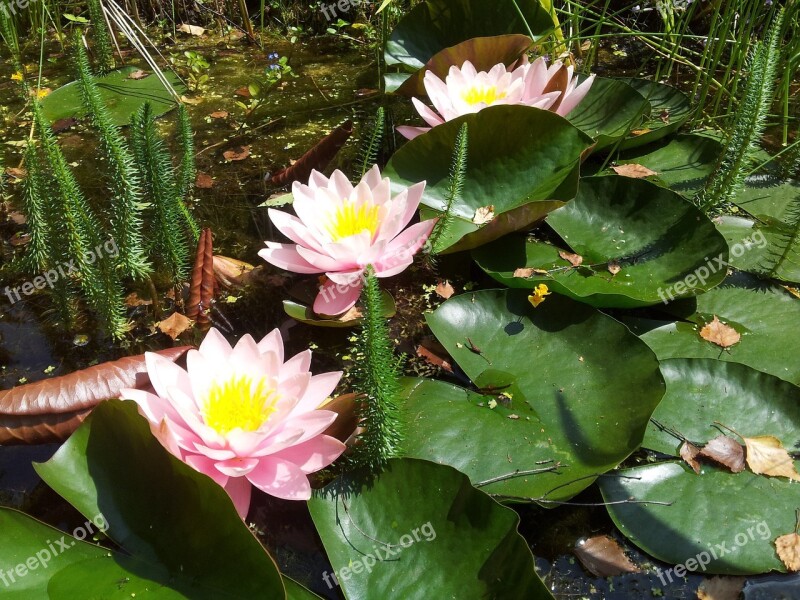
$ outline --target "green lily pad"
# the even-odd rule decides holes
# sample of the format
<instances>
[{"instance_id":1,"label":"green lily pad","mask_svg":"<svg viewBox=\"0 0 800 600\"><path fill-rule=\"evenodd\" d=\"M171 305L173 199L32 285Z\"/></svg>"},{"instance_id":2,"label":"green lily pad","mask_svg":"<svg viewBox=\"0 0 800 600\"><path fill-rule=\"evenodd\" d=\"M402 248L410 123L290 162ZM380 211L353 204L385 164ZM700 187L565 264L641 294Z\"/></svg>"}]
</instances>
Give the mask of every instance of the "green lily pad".
<instances>
[{"instance_id":1,"label":"green lily pad","mask_svg":"<svg viewBox=\"0 0 800 600\"><path fill-rule=\"evenodd\" d=\"M90 520L102 515L108 525L107 536L121 548L119 566L157 584L196 598L284 597L284 587L276 565L239 516L226 492L211 480L169 454L154 437L145 419L139 415L136 404L130 401L107 401L99 404L88 418L48 462L33 465L41 478ZM86 577L86 569L74 564L76 578ZM201 523L213 523L213 527L201 527ZM120 569L110 566L115 574Z\"/></svg>"},{"instance_id":2,"label":"green lily pad","mask_svg":"<svg viewBox=\"0 0 800 600\"><path fill-rule=\"evenodd\" d=\"M133 65L112 71L107 75L95 78L101 97L108 107L113 121L116 125L121 126L129 124L131 116L146 102L150 103L155 117L164 114L177 106L175 99L155 74L141 79L131 79L127 76L139 69ZM71 82L54 91L42 100L41 105L45 115L51 122L70 117L80 118L86 114L78 82ZM172 71L166 71L165 77L179 95L186 93L186 87Z\"/></svg>"},{"instance_id":3,"label":"green lily pad","mask_svg":"<svg viewBox=\"0 0 800 600\"><path fill-rule=\"evenodd\" d=\"M557 475L547 473L492 485L497 488L526 496L567 499L592 483L592 476L613 468L639 447L650 416L665 391L656 359L622 324L591 308L562 296L552 295L536 308L531 307L525 292L517 290L486 290L453 297L426 318L434 334L474 383L511 395L497 402L520 419L516 423L501 409L496 416L483 407L465 408L477 404L475 397L437 389L435 401L427 385L412 393L410 418L420 419L414 426L428 430L430 443L412 433L416 446L409 445L409 452L461 468L476 482L507 474L513 469L534 469L536 460L564 461ZM497 432L490 447L471 441L463 432ZM445 400L450 401L453 417L445 418ZM451 426L451 418L465 423L464 428ZM507 454L519 457L512 463L503 464ZM463 439L454 439L453 431L458 431ZM483 455L492 453L498 460Z\"/></svg>"},{"instance_id":4,"label":"green lily pad","mask_svg":"<svg viewBox=\"0 0 800 600\"><path fill-rule=\"evenodd\" d=\"M716 231L713 223L696 207L676 193L646 181L612 176L583 178L576 199L547 216L547 222L584 261L578 268L559 256L559 251L570 253L569 249L509 236L473 253L476 262L495 279L510 287L531 289L543 282L557 292L598 307L617 307L626 308L656 304L675 297L690 296L705 292L723 281L727 272L724 267L712 272L707 257L720 256L727 262L728 250L724 237ZM545 269L549 274L533 273L526 277L514 277L517 268ZM610 266L619 267L619 271L612 275Z\"/></svg>"},{"instance_id":5,"label":"green lily pad","mask_svg":"<svg viewBox=\"0 0 800 600\"><path fill-rule=\"evenodd\" d=\"M800 361L794 360L787 349L795 347L800 335L800 300L781 287L763 282L751 276L740 273L728 278L722 285L693 299L683 300L670 304L667 308L687 320L667 323L651 328L640 336L654 351L660 360L672 358L709 358L740 363L800 385ZM731 347L724 349L699 337L699 330L705 323L712 322L714 315L741 334L741 340Z\"/></svg>"},{"instance_id":6,"label":"green lily pad","mask_svg":"<svg viewBox=\"0 0 800 600\"><path fill-rule=\"evenodd\" d=\"M426 72L431 71L444 81L447 76L451 66L461 67L468 59L478 71L488 71L496 65L501 63L509 66L518 60L534 42L527 36L516 34L498 36L474 38L440 51L428 61L424 67L403 81L399 87L391 88L387 85L386 91L395 91L399 94L410 96L426 96L426 90L423 83Z\"/></svg>"},{"instance_id":7,"label":"green lily pad","mask_svg":"<svg viewBox=\"0 0 800 600\"><path fill-rule=\"evenodd\" d=\"M426 62L441 51L473 38L513 34L530 35L536 41L553 30L553 18L539 0L495 0L488 2L481 0L428 0L417 5L398 23L386 45L385 56L387 65L401 65L407 69L415 71L424 67Z\"/></svg>"},{"instance_id":8,"label":"green lily pad","mask_svg":"<svg viewBox=\"0 0 800 600\"><path fill-rule=\"evenodd\" d=\"M692 113L691 101L682 91L668 85L643 79L632 78L623 80L642 95L651 105L650 115L645 115L645 120L639 127L634 129L635 134L622 141L619 147L621 150L634 148L655 142L678 130L689 118Z\"/></svg>"},{"instance_id":9,"label":"green lily pad","mask_svg":"<svg viewBox=\"0 0 800 600\"><path fill-rule=\"evenodd\" d=\"M782 478L767 477L747 471L735 474L705 464L699 476L687 465L669 462L623 470L614 477L603 478L599 483L605 501L621 503L606 507L616 525L627 538L650 555L668 563L699 569L698 560L704 563L703 574L747 575L786 569L775 553L774 538L795 530L795 508L798 504L797 484ZM662 581L673 581L685 575L685 571L666 570L658 574Z\"/></svg>"},{"instance_id":10,"label":"green lily pad","mask_svg":"<svg viewBox=\"0 0 800 600\"><path fill-rule=\"evenodd\" d=\"M410 141L395 153L384 171L384 175L390 178L395 192L421 181L428 181L422 202L431 211L423 211L423 218L439 215L446 205L453 149L458 132L464 122L468 124L469 137L468 164L463 189L451 209L452 221L436 242L435 252L450 252L473 248L498 238L510 231L529 226L574 196L577 184L577 172L582 152L591 145L591 140L567 121L551 112L524 106L494 106L435 127L429 132ZM475 224L478 210L494 206L494 219L483 225Z\"/></svg>"},{"instance_id":11,"label":"green lily pad","mask_svg":"<svg viewBox=\"0 0 800 600\"><path fill-rule=\"evenodd\" d=\"M623 152L617 162L621 164L639 164L657 172L656 181L685 196L692 197L703 187L707 178L713 171L723 147L716 137L706 134L679 134L673 138L662 140L656 144Z\"/></svg>"},{"instance_id":12,"label":"green lily pad","mask_svg":"<svg viewBox=\"0 0 800 600\"><path fill-rule=\"evenodd\" d=\"M789 282L800 283L800 227L765 216L757 223L751 219L726 215L715 219L716 227L725 238L730 248L730 265L737 269Z\"/></svg>"},{"instance_id":13,"label":"green lily pad","mask_svg":"<svg viewBox=\"0 0 800 600\"><path fill-rule=\"evenodd\" d=\"M567 119L575 126L595 140L595 151L611 145L627 136L631 130L640 126L644 115L650 114L651 106L635 89L623 81L601 77L596 77L589 92L577 106L567 115Z\"/></svg>"},{"instance_id":14,"label":"green lily pad","mask_svg":"<svg viewBox=\"0 0 800 600\"><path fill-rule=\"evenodd\" d=\"M790 222L796 219L800 204L800 183L796 180L783 180L772 174L759 174L748 177L745 181L745 185L737 194L734 200L735 204L745 210L750 214L761 219L769 218L784 222Z\"/></svg>"},{"instance_id":15,"label":"green lily pad","mask_svg":"<svg viewBox=\"0 0 800 600\"><path fill-rule=\"evenodd\" d=\"M323 318L316 314L311 306L290 300L284 300L283 305L285 313L292 318L298 321L308 325L331 328L347 328L357 326L363 322L363 318L348 318L346 321L341 318ZM386 318L390 318L396 314L396 307L394 299L389 292L382 290L382 315Z\"/></svg>"},{"instance_id":16,"label":"green lily pad","mask_svg":"<svg viewBox=\"0 0 800 600\"><path fill-rule=\"evenodd\" d=\"M517 531L519 516L481 491L474 489L466 476L452 468L424 461L406 458L390 460L386 469L373 479L364 482L363 474L349 475L325 488L309 501L310 512L342 589L348 599L356 600L391 597L407 599L454 598L461 600L496 598L511 600L543 600L553 598L535 572L533 558L526 542ZM333 585L333 573L324 573Z\"/></svg>"},{"instance_id":17,"label":"green lily pad","mask_svg":"<svg viewBox=\"0 0 800 600\"><path fill-rule=\"evenodd\" d=\"M789 382L740 364L707 359L673 359L661 361L661 370L667 384L666 394L653 415L653 420L678 432L690 441L704 444L721 433L714 422L720 422L746 436L772 435L780 439L785 447L794 448L800 444L800 388ZM682 442L651 421L643 443L644 447L677 457Z\"/></svg>"}]
</instances>

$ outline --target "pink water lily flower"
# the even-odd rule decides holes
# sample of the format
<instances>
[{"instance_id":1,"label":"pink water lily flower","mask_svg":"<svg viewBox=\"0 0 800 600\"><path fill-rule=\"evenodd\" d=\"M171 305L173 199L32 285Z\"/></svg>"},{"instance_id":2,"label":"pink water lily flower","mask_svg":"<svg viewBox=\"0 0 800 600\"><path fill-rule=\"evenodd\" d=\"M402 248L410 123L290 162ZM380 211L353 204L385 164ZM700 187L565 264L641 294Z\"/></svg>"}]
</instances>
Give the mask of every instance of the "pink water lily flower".
<instances>
[{"instance_id":1,"label":"pink water lily flower","mask_svg":"<svg viewBox=\"0 0 800 600\"><path fill-rule=\"evenodd\" d=\"M253 485L268 494L284 499L307 500L312 495L307 475L330 465L345 449L343 442L323 434L338 414L320 407L337 385L342 372L330 372L312 376L310 372L311 350L306 350L284 362L283 340L277 328L257 343L247 334L232 348L219 332L211 328L198 350L189 350L186 370L155 353L146 353L147 372L156 394L136 389L122 390L121 398L136 401L141 414L149 421L153 433L168 451L198 471L210 477L227 491L241 517L246 518Z\"/></svg>"},{"instance_id":2,"label":"pink water lily flower","mask_svg":"<svg viewBox=\"0 0 800 600\"><path fill-rule=\"evenodd\" d=\"M363 286L363 273L370 264L379 278L390 277L403 271L412 263L414 254L425 244L435 224L435 218L406 227L416 212L423 194L425 182L418 183L392 197L389 178L381 178L380 169L375 165L355 187L342 172L337 170L328 178L316 171L312 172L308 186L295 182L292 189L296 216L270 208L269 216L276 228L296 244L268 242L259 255L271 264L289 271L311 274L325 273L326 277L312 308L319 315L339 315L354 306Z\"/></svg>"},{"instance_id":3,"label":"pink water lily flower","mask_svg":"<svg viewBox=\"0 0 800 600\"><path fill-rule=\"evenodd\" d=\"M412 139L436 126L466 114L475 113L489 106L500 105L524 105L553 111L565 117L587 94L594 80L593 74L580 84L572 66L564 66L561 61L556 61L548 68L545 57L540 57L530 64L526 55L519 66L509 71L504 64L497 64L488 72L478 72L470 61L465 61L461 68L452 66L444 82L430 70L426 72L423 83L435 111L415 98L411 100L421 116L431 127L418 127L402 126L397 128L398 132L407 138Z\"/></svg>"}]
</instances>

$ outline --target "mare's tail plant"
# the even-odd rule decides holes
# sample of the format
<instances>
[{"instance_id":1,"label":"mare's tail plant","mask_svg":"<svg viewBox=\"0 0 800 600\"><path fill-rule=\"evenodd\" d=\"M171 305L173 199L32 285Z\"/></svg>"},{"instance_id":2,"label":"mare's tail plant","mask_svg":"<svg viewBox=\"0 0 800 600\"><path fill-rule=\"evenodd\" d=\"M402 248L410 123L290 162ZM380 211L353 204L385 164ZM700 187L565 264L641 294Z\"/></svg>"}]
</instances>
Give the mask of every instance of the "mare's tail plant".
<instances>
[{"instance_id":1,"label":"mare's tail plant","mask_svg":"<svg viewBox=\"0 0 800 600\"><path fill-rule=\"evenodd\" d=\"M134 115L131 122L131 138L137 165L140 170L145 195L152 208L152 217L153 229L151 237L154 251L162 257L174 281L179 281L187 276L190 248L196 243L199 236L199 229L184 203L181 194L180 184L164 141L156 130L155 120L149 103L145 103Z\"/></svg>"},{"instance_id":2,"label":"mare's tail plant","mask_svg":"<svg viewBox=\"0 0 800 600\"><path fill-rule=\"evenodd\" d=\"M152 270L147 262L141 233L142 223L140 214L142 202L140 181L134 162L134 157L119 127L114 124L108 108L99 93L80 34L75 36L77 72L84 104L98 134L107 163L110 193L110 208L111 234L118 247L120 265L125 275L135 278L145 278Z\"/></svg>"},{"instance_id":3,"label":"mare's tail plant","mask_svg":"<svg viewBox=\"0 0 800 600\"><path fill-rule=\"evenodd\" d=\"M87 4L92 25L92 29L98 70L101 74L106 74L115 67L114 62L112 46L110 38L110 34L102 5L102 0L88 0Z\"/></svg>"},{"instance_id":4,"label":"mare's tail plant","mask_svg":"<svg viewBox=\"0 0 800 600\"><path fill-rule=\"evenodd\" d=\"M756 43L749 58L748 77L741 105L735 115L731 134L724 147L714 171L703 188L696 197L697 204L707 212L717 209L734 198L743 185L765 127L765 121L770 109L776 83L776 69L778 61L780 40L779 35L784 12L781 10L770 27L764 39Z\"/></svg>"},{"instance_id":5,"label":"mare's tail plant","mask_svg":"<svg viewBox=\"0 0 800 600\"><path fill-rule=\"evenodd\" d=\"M112 253L107 247L108 240L104 240L99 222L85 198L59 146L49 123L45 117L38 100L34 98L32 102L34 123L41 145L43 161L47 166L52 181L48 187L48 192L42 197L47 199L40 214L47 222L43 226L48 236L48 243L59 252L58 263L45 265L50 269L71 265L68 271L75 271L80 286L90 305L96 312L110 335L116 339L122 338L128 330L123 299L122 287L116 268L116 252ZM58 271L63 279L72 275ZM32 230L41 226L37 224L31 224Z\"/></svg>"},{"instance_id":6,"label":"mare's tail plant","mask_svg":"<svg viewBox=\"0 0 800 600\"><path fill-rule=\"evenodd\" d=\"M184 200L188 199L193 190L196 177L195 150L194 146L193 133L188 112L184 103L180 103L178 109L178 145L180 149L181 157L178 172L179 191L180 195ZM189 219L190 225L193 229L193 234L195 238L199 238L199 229L195 230L196 226L193 220Z\"/></svg>"},{"instance_id":7,"label":"mare's tail plant","mask_svg":"<svg viewBox=\"0 0 800 600\"><path fill-rule=\"evenodd\" d=\"M372 267L368 267L365 276L365 281L362 293L363 313L363 322L356 344L356 354L358 360L353 372L356 388L363 396L357 407L359 423L363 430L351 456L351 465L359 467L367 467L373 471L382 468L390 458L400 455L403 437L400 410L398 403L400 390L400 361L395 355L389 330L384 314L380 285Z\"/></svg>"},{"instance_id":8,"label":"mare's tail plant","mask_svg":"<svg viewBox=\"0 0 800 600\"><path fill-rule=\"evenodd\" d=\"M358 153L356 159L356 179L360 180L379 159L384 140L386 128L386 112L383 107L379 107L376 112L374 119L365 124L361 137Z\"/></svg>"},{"instance_id":9,"label":"mare's tail plant","mask_svg":"<svg viewBox=\"0 0 800 600\"><path fill-rule=\"evenodd\" d=\"M429 242L430 255L434 255L442 250L441 245L452 223L453 217L452 213L454 204L462 194L466 175L468 160L468 123L463 123L457 135L451 165L449 180L448 191L443 213L439 218L431 234Z\"/></svg>"}]
</instances>

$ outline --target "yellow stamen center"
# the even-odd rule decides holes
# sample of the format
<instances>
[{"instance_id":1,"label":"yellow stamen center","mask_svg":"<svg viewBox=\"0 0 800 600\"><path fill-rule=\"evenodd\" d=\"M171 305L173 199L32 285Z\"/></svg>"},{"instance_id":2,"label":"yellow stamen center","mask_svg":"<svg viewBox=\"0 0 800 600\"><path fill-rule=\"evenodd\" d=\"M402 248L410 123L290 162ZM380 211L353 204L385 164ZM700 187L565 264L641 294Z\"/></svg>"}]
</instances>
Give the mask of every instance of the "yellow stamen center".
<instances>
[{"instance_id":1,"label":"yellow stamen center","mask_svg":"<svg viewBox=\"0 0 800 600\"><path fill-rule=\"evenodd\" d=\"M364 204L358 205L354 202L345 200L330 217L327 230L334 242L347 237L359 234L366 230L374 237L379 227L379 206Z\"/></svg>"},{"instance_id":2,"label":"yellow stamen center","mask_svg":"<svg viewBox=\"0 0 800 600\"><path fill-rule=\"evenodd\" d=\"M269 386L266 377L255 381L249 376L235 376L223 383L216 384L210 389L204 405L203 416L207 425L223 435L237 428L247 431L255 431L265 423L276 409L276 404L279 398L275 390Z\"/></svg>"},{"instance_id":3,"label":"yellow stamen center","mask_svg":"<svg viewBox=\"0 0 800 600\"><path fill-rule=\"evenodd\" d=\"M491 86L489 87L473 87L463 93L462 97L467 104L472 105L483 103L487 105L491 105L504 98L508 95L504 92L498 93L496 86Z\"/></svg>"}]
</instances>

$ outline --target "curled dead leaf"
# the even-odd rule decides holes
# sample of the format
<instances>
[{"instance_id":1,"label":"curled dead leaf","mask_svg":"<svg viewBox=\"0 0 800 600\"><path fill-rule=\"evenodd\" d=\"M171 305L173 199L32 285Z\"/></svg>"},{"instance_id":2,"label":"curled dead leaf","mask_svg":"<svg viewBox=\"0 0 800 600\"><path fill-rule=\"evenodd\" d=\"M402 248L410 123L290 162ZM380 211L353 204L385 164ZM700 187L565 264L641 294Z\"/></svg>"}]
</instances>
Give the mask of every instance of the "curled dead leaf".
<instances>
[{"instance_id":1,"label":"curled dead leaf","mask_svg":"<svg viewBox=\"0 0 800 600\"><path fill-rule=\"evenodd\" d=\"M127 79L138 80L143 79L151 75L151 73L141 70L137 70L130 73L127 77Z\"/></svg>"},{"instance_id":2,"label":"curled dead leaf","mask_svg":"<svg viewBox=\"0 0 800 600\"><path fill-rule=\"evenodd\" d=\"M793 572L800 571L800 535L796 532L783 535L775 539L776 553L788 570Z\"/></svg>"},{"instance_id":3,"label":"curled dead leaf","mask_svg":"<svg viewBox=\"0 0 800 600\"><path fill-rule=\"evenodd\" d=\"M683 460L692 467L695 473L699 474L701 468L699 463L696 459L700 453L700 449L696 446L685 440L680 449L680 455Z\"/></svg>"},{"instance_id":4,"label":"curled dead leaf","mask_svg":"<svg viewBox=\"0 0 800 600\"><path fill-rule=\"evenodd\" d=\"M754 473L772 476L786 477L796 481L800 481L800 475L796 470L793 460L776 437L767 435L749 438L743 436L747 451L746 458L747 464Z\"/></svg>"},{"instance_id":5,"label":"curled dead leaf","mask_svg":"<svg viewBox=\"0 0 800 600\"><path fill-rule=\"evenodd\" d=\"M193 322L185 316L176 312L171 315L157 324L158 329L170 337L174 340L182 333L192 326Z\"/></svg>"},{"instance_id":6,"label":"curled dead leaf","mask_svg":"<svg viewBox=\"0 0 800 600\"><path fill-rule=\"evenodd\" d=\"M455 292L453 286L446 279L445 281L439 281L435 289L435 293L441 297L445 299L449 299Z\"/></svg>"},{"instance_id":7,"label":"curled dead leaf","mask_svg":"<svg viewBox=\"0 0 800 600\"><path fill-rule=\"evenodd\" d=\"M712 321L706 324L700 331L700 336L704 339L717 345L723 348L728 348L734 345L740 341L741 335L733 328L721 322L715 314Z\"/></svg>"},{"instance_id":8,"label":"curled dead leaf","mask_svg":"<svg viewBox=\"0 0 800 600\"><path fill-rule=\"evenodd\" d=\"M251 147L248 145L244 146L238 146L227 150L223 152L223 156L225 160L230 162L235 161L239 161L244 160L250 156L251 152Z\"/></svg>"},{"instance_id":9,"label":"curled dead leaf","mask_svg":"<svg viewBox=\"0 0 800 600\"><path fill-rule=\"evenodd\" d=\"M214 119L224 119L228 117L229 113L228 112L223 110L224 111L218 111L212 112L209 116Z\"/></svg>"},{"instance_id":10,"label":"curled dead leaf","mask_svg":"<svg viewBox=\"0 0 800 600\"><path fill-rule=\"evenodd\" d=\"M198 26L187 24L182 24L178 27L178 31L194 36L201 36L206 32L205 28Z\"/></svg>"},{"instance_id":11,"label":"curled dead leaf","mask_svg":"<svg viewBox=\"0 0 800 600\"><path fill-rule=\"evenodd\" d=\"M213 246L211 229L205 228L201 233L198 243L191 279L189 297L186 306L186 317L195 321L201 328L210 325L209 311L215 294L216 281L213 265Z\"/></svg>"},{"instance_id":12,"label":"curled dead leaf","mask_svg":"<svg viewBox=\"0 0 800 600\"><path fill-rule=\"evenodd\" d=\"M494 205L489 205L484 207L480 207L476 210L475 215L472 222L478 225L483 225L492 221L495 217L495 209Z\"/></svg>"},{"instance_id":13,"label":"curled dead leaf","mask_svg":"<svg viewBox=\"0 0 800 600\"><path fill-rule=\"evenodd\" d=\"M353 122L349 120L340 125L292 164L272 175L269 181L271 185L280 187L296 181L306 182L314 169L321 171L325 169L349 139L353 132Z\"/></svg>"},{"instance_id":14,"label":"curled dead leaf","mask_svg":"<svg viewBox=\"0 0 800 600\"><path fill-rule=\"evenodd\" d=\"M574 546L573 551L583 566L594 575L598 577L616 576L621 574L639 572L640 570L627 556L620 545L612 538L606 535L602 535L579 540Z\"/></svg>"},{"instance_id":15,"label":"curled dead leaf","mask_svg":"<svg viewBox=\"0 0 800 600\"><path fill-rule=\"evenodd\" d=\"M744 577L737 577L717 576L712 578L704 580L700 585L697 591L697 596L698 600L738 600L742 589L746 580Z\"/></svg>"},{"instance_id":16,"label":"curled dead leaf","mask_svg":"<svg viewBox=\"0 0 800 600\"><path fill-rule=\"evenodd\" d=\"M513 273L513 277L518 278L528 278L532 276L535 271L533 268L517 268Z\"/></svg>"},{"instance_id":17,"label":"curled dead leaf","mask_svg":"<svg viewBox=\"0 0 800 600\"><path fill-rule=\"evenodd\" d=\"M255 282L263 273L261 266L255 268L252 264L232 258L219 255L213 255L213 266L214 274L218 283L225 288L241 289Z\"/></svg>"},{"instance_id":18,"label":"curled dead leaf","mask_svg":"<svg viewBox=\"0 0 800 600\"><path fill-rule=\"evenodd\" d=\"M637 179L656 175L658 173L642 165L631 163L633 164L626 164L614 166L611 168L617 175Z\"/></svg>"},{"instance_id":19,"label":"curled dead leaf","mask_svg":"<svg viewBox=\"0 0 800 600\"><path fill-rule=\"evenodd\" d=\"M453 368L450 362L441 356L447 356L447 352L442 345L435 341L426 341L418 346L416 350L416 354L430 364L440 368L449 373L453 373Z\"/></svg>"},{"instance_id":20,"label":"curled dead leaf","mask_svg":"<svg viewBox=\"0 0 800 600\"><path fill-rule=\"evenodd\" d=\"M580 254L570 253L563 251L558 252L560 258L567 261L574 267L579 267L583 262L583 258Z\"/></svg>"},{"instance_id":21,"label":"curled dead leaf","mask_svg":"<svg viewBox=\"0 0 800 600\"><path fill-rule=\"evenodd\" d=\"M213 187L215 182L211 176L205 173L198 171L196 177L195 183L195 187L199 189L209 189Z\"/></svg>"},{"instance_id":22,"label":"curled dead leaf","mask_svg":"<svg viewBox=\"0 0 800 600\"><path fill-rule=\"evenodd\" d=\"M707 443L697 455L697 456L710 459L729 468L734 474L743 471L745 467L744 448L736 440L724 435L720 435Z\"/></svg>"}]
</instances>

